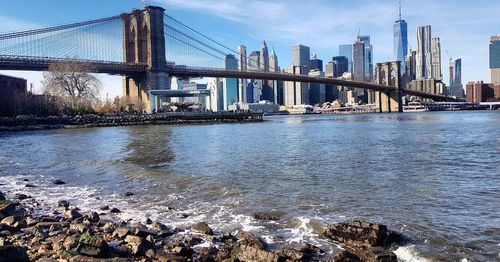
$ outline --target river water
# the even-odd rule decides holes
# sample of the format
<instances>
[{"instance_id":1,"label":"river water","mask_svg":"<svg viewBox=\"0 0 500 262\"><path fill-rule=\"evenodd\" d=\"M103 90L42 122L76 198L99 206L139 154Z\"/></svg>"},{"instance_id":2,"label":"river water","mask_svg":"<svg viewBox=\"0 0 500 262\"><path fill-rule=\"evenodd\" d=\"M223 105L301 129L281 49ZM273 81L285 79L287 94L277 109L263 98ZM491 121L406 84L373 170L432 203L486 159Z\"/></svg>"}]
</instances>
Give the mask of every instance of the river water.
<instances>
[{"instance_id":1,"label":"river water","mask_svg":"<svg viewBox=\"0 0 500 262\"><path fill-rule=\"evenodd\" d=\"M147 216L173 226L186 227L200 221L206 221L218 231L250 230L262 236L270 243L307 241L325 247L330 244L320 234L326 224L357 218L386 224L392 229L400 231L410 239L410 244L395 251L400 261L499 261L500 246L500 112L490 111L442 112L406 114L385 114L312 116L285 116L267 117L264 123L163 126L146 126L44 131L0 134L0 190L11 192L26 192L50 207L61 199L66 199L84 209L94 209L105 204L122 209L121 218L141 221ZM282 218L276 222L263 222L253 219L254 212L278 211ZM50 182L54 178L65 180L67 185L55 188ZM36 184L37 188L25 188L24 177ZM131 198L123 195L128 191L135 193Z\"/></svg>"}]
</instances>

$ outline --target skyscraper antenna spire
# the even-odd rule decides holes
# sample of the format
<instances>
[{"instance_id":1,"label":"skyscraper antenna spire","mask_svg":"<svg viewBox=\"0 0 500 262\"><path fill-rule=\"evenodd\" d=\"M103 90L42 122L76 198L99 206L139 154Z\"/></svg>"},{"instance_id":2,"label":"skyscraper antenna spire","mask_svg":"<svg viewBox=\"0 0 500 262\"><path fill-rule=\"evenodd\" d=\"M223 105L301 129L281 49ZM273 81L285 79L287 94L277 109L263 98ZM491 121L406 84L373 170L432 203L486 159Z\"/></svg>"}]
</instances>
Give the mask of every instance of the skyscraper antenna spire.
<instances>
[{"instance_id":1,"label":"skyscraper antenna spire","mask_svg":"<svg viewBox=\"0 0 500 262\"><path fill-rule=\"evenodd\" d=\"M402 19L402 14L401 1L399 1L399 21L403 20Z\"/></svg>"}]
</instances>

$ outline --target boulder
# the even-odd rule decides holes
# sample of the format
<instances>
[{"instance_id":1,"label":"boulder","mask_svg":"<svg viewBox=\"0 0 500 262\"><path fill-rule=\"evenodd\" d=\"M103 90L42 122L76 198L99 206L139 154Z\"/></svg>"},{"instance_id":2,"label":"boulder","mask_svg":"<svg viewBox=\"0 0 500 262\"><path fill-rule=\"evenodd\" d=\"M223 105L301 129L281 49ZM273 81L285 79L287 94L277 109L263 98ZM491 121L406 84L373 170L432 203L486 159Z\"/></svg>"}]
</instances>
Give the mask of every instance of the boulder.
<instances>
[{"instance_id":1,"label":"boulder","mask_svg":"<svg viewBox=\"0 0 500 262\"><path fill-rule=\"evenodd\" d=\"M29 183L24 186L28 188L33 188L37 186L34 185Z\"/></svg>"},{"instance_id":2,"label":"boulder","mask_svg":"<svg viewBox=\"0 0 500 262\"><path fill-rule=\"evenodd\" d=\"M8 200L0 200L0 214L1 214L6 217L7 216L14 215L15 213L15 209L16 203L12 202Z\"/></svg>"},{"instance_id":3,"label":"boulder","mask_svg":"<svg viewBox=\"0 0 500 262\"><path fill-rule=\"evenodd\" d=\"M110 211L110 213L119 213L122 211L117 208L112 208Z\"/></svg>"},{"instance_id":4,"label":"boulder","mask_svg":"<svg viewBox=\"0 0 500 262\"><path fill-rule=\"evenodd\" d=\"M10 216L5 218L0 222L0 223L6 225L13 227L17 229L25 228L27 226L25 221L24 218L15 216Z\"/></svg>"},{"instance_id":5,"label":"boulder","mask_svg":"<svg viewBox=\"0 0 500 262\"><path fill-rule=\"evenodd\" d=\"M249 261L270 262L287 261L287 258L279 255L275 253L262 250L259 249L252 246L246 245L238 245L233 251L233 257L235 257L243 261Z\"/></svg>"},{"instance_id":6,"label":"boulder","mask_svg":"<svg viewBox=\"0 0 500 262\"><path fill-rule=\"evenodd\" d=\"M131 192L126 192L125 195L127 197L132 196L135 194Z\"/></svg>"},{"instance_id":7,"label":"boulder","mask_svg":"<svg viewBox=\"0 0 500 262\"><path fill-rule=\"evenodd\" d=\"M207 223L203 222L199 222L201 223L198 223L192 227L191 226L191 231L195 233L210 235L213 235L213 230L209 227Z\"/></svg>"},{"instance_id":8,"label":"boulder","mask_svg":"<svg viewBox=\"0 0 500 262\"><path fill-rule=\"evenodd\" d=\"M251 246L260 250L263 250L266 246L264 242L263 242L261 238L256 236L250 232L244 231L240 231L236 236L239 241L240 241L241 245Z\"/></svg>"},{"instance_id":9,"label":"boulder","mask_svg":"<svg viewBox=\"0 0 500 262\"><path fill-rule=\"evenodd\" d=\"M78 245L75 251L82 255L93 257L102 258L107 257L109 253L109 247L107 243L103 239L88 232L86 232L80 237Z\"/></svg>"},{"instance_id":10,"label":"boulder","mask_svg":"<svg viewBox=\"0 0 500 262\"><path fill-rule=\"evenodd\" d=\"M141 237L129 235L124 240L127 245L130 249L132 254L138 256L142 256L145 254L146 250L150 249L152 247L152 243L148 241Z\"/></svg>"},{"instance_id":11,"label":"boulder","mask_svg":"<svg viewBox=\"0 0 500 262\"><path fill-rule=\"evenodd\" d=\"M67 184L65 182L59 179L55 179L54 181L53 179L53 184L56 185L62 185Z\"/></svg>"},{"instance_id":12,"label":"boulder","mask_svg":"<svg viewBox=\"0 0 500 262\"><path fill-rule=\"evenodd\" d=\"M356 256L360 261L379 262L397 262L397 257L393 252L386 249L397 238L392 235L399 235L389 231L385 225L375 224L356 220L348 223L339 223L328 226L324 233L329 238L340 243L347 252L344 255L350 259L344 261L356 261L355 258L349 258Z\"/></svg>"},{"instance_id":13,"label":"boulder","mask_svg":"<svg viewBox=\"0 0 500 262\"><path fill-rule=\"evenodd\" d=\"M389 233L385 225L375 224L356 220L349 223L339 223L328 226L324 232L325 236L333 240L342 244L346 244L354 246L386 246L388 242L389 238Z\"/></svg>"},{"instance_id":14,"label":"boulder","mask_svg":"<svg viewBox=\"0 0 500 262\"><path fill-rule=\"evenodd\" d=\"M70 204L68 201L64 200L59 200L58 202L58 206L61 207L68 208Z\"/></svg>"},{"instance_id":15,"label":"boulder","mask_svg":"<svg viewBox=\"0 0 500 262\"><path fill-rule=\"evenodd\" d=\"M2 200L6 200L5 196L0 190L0 202Z\"/></svg>"},{"instance_id":16,"label":"boulder","mask_svg":"<svg viewBox=\"0 0 500 262\"><path fill-rule=\"evenodd\" d=\"M25 247L21 247L9 245L5 246L0 246L0 261L3 262L28 262L30 261L27 253L27 249Z\"/></svg>"},{"instance_id":17,"label":"boulder","mask_svg":"<svg viewBox=\"0 0 500 262\"><path fill-rule=\"evenodd\" d=\"M265 221L275 221L280 220L280 219L283 214L282 212L276 211L272 211L268 212L259 212L254 214L254 218L258 220Z\"/></svg>"},{"instance_id":18,"label":"boulder","mask_svg":"<svg viewBox=\"0 0 500 262\"><path fill-rule=\"evenodd\" d=\"M113 235L113 236L121 238L123 238L130 234L131 233L129 229L127 228L118 228L114 230Z\"/></svg>"},{"instance_id":19,"label":"boulder","mask_svg":"<svg viewBox=\"0 0 500 262\"><path fill-rule=\"evenodd\" d=\"M64 214L64 219L68 221L72 221L79 218L83 217L82 213L81 215L78 211L71 209L69 210L67 210Z\"/></svg>"},{"instance_id":20,"label":"boulder","mask_svg":"<svg viewBox=\"0 0 500 262\"><path fill-rule=\"evenodd\" d=\"M29 198L31 197L25 194L19 193L17 194L15 194L14 198L20 200L24 200Z\"/></svg>"}]
</instances>

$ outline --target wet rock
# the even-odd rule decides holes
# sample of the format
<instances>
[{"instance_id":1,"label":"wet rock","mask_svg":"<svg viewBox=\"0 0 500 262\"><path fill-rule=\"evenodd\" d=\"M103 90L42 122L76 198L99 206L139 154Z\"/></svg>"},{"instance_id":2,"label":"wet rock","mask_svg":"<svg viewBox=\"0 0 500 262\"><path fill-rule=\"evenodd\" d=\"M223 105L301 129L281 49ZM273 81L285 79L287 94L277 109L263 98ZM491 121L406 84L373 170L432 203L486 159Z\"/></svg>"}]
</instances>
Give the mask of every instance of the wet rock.
<instances>
[{"instance_id":1,"label":"wet rock","mask_svg":"<svg viewBox=\"0 0 500 262\"><path fill-rule=\"evenodd\" d=\"M5 195L4 196L3 192L0 191L0 202L2 200L6 200Z\"/></svg>"},{"instance_id":2,"label":"wet rock","mask_svg":"<svg viewBox=\"0 0 500 262\"><path fill-rule=\"evenodd\" d=\"M59 179L55 179L54 181L53 179L53 184L56 185L62 185L67 184L65 182Z\"/></svg>"},{"instance_id":3,"label":"wet rock","mask_svg":"<svg viewBox=\"0 0 500 262\"><path fill-rule=\"evenodd\" d=\"M397 257L394 253L381 247L366 247L358 248L360 247L357 247L353 248L347 248L349 251L357 256L362 260L360 261L379 262L398 262Z\"/></svg>"},{"instance_id":4,"label":"wet rock","mask_svg":"<svg viewBox=\"0 0 500 262\"><path fill-rule=\"evenodd\" d=\"M342 244L345 249L356 256L362 261L381 262L397 262L397 258L394 253L383 248L389 246L394 237L391 237L391 233L385 225L375 224L356 220L349 223L339 223L328 226L324 233L329 238Z\"/></svg>"},{"instance_id":5,"label":"wet rock","mask_svg":"<svg viewBox=\"0 0 500 262\"><path fill-rule=\"evenodd\" d=\"M110 207L106 205L102 206L98 209L105 211L110 209Z\"/></svg>"},{"instance_id":6,"label":"wet rock","mask_svg":"<svg viewBox=\"0 0 500 262\"><path fill-rule=\"evenodd\" d=\"M125 237L125 242L130 249L132 254L137 256L141 256L145 254L146 250L148 250L152 245L152 243L148 241L141 237L129 235Z\"/></svg>"},{"instance_id":7,"label":"wet rock","mask_svg":"<svg viewBox=\"0 0 500 262\"><path fill-rule=\"evenodd\" d=\"M84 216L77 211L72 209L71 210L67 210L64 214L64 219L68 221L72 221L79 218L83 217Z\"/></svg>"},{"instance_id":8,"label":"wet rock","mask_svg":"<svg viewBox=\"0 0 500 262\"><path fill-rule=\"evenodd\" d=\"M176 244L172 249L171 247L171 252L179 256L186 257L190 257L192 256L194 251L189 247L182 244Z\"/></svg>"},{"instance_id":9,"label":"wet rock","mask_svg":"<svg viewBox=\"0 0 500 262\"><path fill-rule=\"evenodd\" d=\"M5 225L13 227L17 229L25 228L26 226L26 222L24 218L16 216L10 216L5 218L0 222L0 223Z\"/></svg>"},{"instance_id":10,"label":"wet rock","mask_svg":"<svg viewBox=\"0 0 500 262\"><path fill-rule=\"evenodd\" d=\"M90 212L86 214L85 219L87 221L91 223L96 223L100 221L100 218L98 213L96 212Z\"/></svg>"},{"instance_id":11,"label":"wet rock","mask_svg":"<svg viewBox=\"0 0 500 262\"><path fill-rule=\"evenodd\" d=\"M91 258L83 256L78 255L78 256L71 257L69 260L69 262L126 262L130 261L129 259L125 258L119 258L105 259Z\"/></svg>"},{"instance_id":12,"label":"wet rock","mask_svg":"<svg viewBox=\"0 0 500 262\"><path fill-rule=\"evenodd\" d=\"M238 245L233 251L233 256L243 261L251 261L270 262L287 261L287 257L281 256L275 253L262 250L259 249L248 245Z\"/></svg>"},{"instance_id":13,"label":"wet rock","mask_svg":"<svg viewBox=\"0 0 500 262\"><path fill-rule=\"evenodd\" d=\"M16 203L12 202L8 200L0 200L0 215L1 213L4 217L8 216L16 214L15 213L15 209Z\"/></svg>"},{"instance_id":14,"label":"wet rock","mask_svg":"<svg viewBox=\"0 0 500 262\"><path fill-rule=\"evenodd\" d=\"M127 228L118 228L113 232L113 236L118 236L119 238L123 238L130 234L130 230Z\"/></svg>"},{"instance_id":15,"label":"wet rock","mask_svg":"<svg viewBox=\"0 0 500 262\"><path fill-rule=\"evenodd\" d=\"M266 246L264 242L263 242L261 238L256 236L250 232L245 231L241 231L240 233L239 231L236 237L237 237L241 244L242 245L250 246L256 248L260 250L263 250Z\"/></svg>"},{"instance_id":16,"label":"wet rock","mask_svg":"<svg viewBox=\"0 0 500 262\"><path fill-rule=\"evenodd\" d=\"M27 253L27 249L25 247L21 247L9 245L7 246L1 246L0 249L0 261L19 262L25 262L23 261L29 262L29 258Z\"/></svg>"},{"instance_id":17,"label":"wet rock","mask_svg":"<svg viewBox=\"0 0 500 262\"><path fill-rule=\"evenodd\" d=\"M15 194L14 198L20 200L24 200L29 198L31 197L25 194L19 193L17 194Z\"/></svg>"},{"instance_id":18,"label":"wet rock","mask_svg":"<svg viewBox=\"0 0 500 262\"><path fill-rule=\"evenodd\" d=\"M78 245L78 238L74 236L67 236L64 240L63 245L66 250L71 250L77 247Z\"/></svg>"},{"instance_id":19,"label":"wet rock","mask_svg":"<svg viewBox=\"0 0 500 262\"><path fill-rule=\"evenodd\" d=\"M39 223L39 221L38 220L31 217L27 217L26 220L27 226L30 227L35 225Z\"/></svg>"},{"instance_id":20,"label":"wet rock","mask_svg":"<svg viewBox=\"0 0 500 262\"><path fill-rule=\"evenodd\" d=\"M153 249L149 249L145 252L145 256L152 259L156 257L156 255Z\"/></svg>"},{"instance_id":21,"label":"wet rock","mask_svg":"<svg viewBox=\"0 0 500 262\"><path fill-rule=\"evenodd\" d=\"M0 230L0 236L5 237L13 235L11 233L11 231L7 230Z\"/></svg>"},{"instance_id":22,"label":"wet rock","mask_svg":"<svg viewBox=\"0 0 500 262\"><path fill-rule=\"evenodd\" d=\"M112 208L110 211L110 213L119 213L122 211L117 208Z\"/></svg>"},{"instance_id":23,"label":"wet rock","mask_svg":"<svg viewBox=\"0 0 500 262\"><path fill-rule=\"evenodd\" d=\"M356 246L385 246L388 242L389 237L389 233L385 225L375 224L370 223L361 221L353 221L349 223L339 223L328 226L324 232L324 235L333 240L340 243Z\"/></svg>"},{"instance_id":24,"label":"wet rock","mask_svg":"<svg viewBox=\"0 0 500 262\"><path fill-rule=\"evenodd\" d=\"M105 233L111 233L115 231L116 227L117 226L113 223L109 222L105 224L103 224L105 225L101 227L101 230Z\"/></svg>"},{"instance_id":25,"label":"wet rock","mask_svg":"<svg viewBox=\"0 0 500 262\"><path fill-rule=\"evenodd\" d=\"M131 192L126 192L125 195L127 197L132 196L135 194Z\"/></svg>"},{"instance_id":26,"label":"wet rock","mask_svg":"<svg viewBox=\"0 0 500 262\"><path fill-rule=\"evenodd\" d=\"M58 202L58 206L61 207L68 208L70 204L68 201L64 200L59 200Z\"/></svg>"},{"instance_id":27,"label":"wet rock","mask_svg":"<svg viewBox=\"0 0 500 262\"><path fill-rule=\"evenodd\" d=\"M29 183L24 186L28 188L33 188L37 186L34 185Z\"/></svg>"},{"instance_id":28,"label":"wet rock","mask_svg":"<svg viewBox=\"0 0 500 262\"><path fill-rule=\"evenodd\" d=\"M357 256L347 251L343 251L338 253L337 253L333 259L333 261L344 262L361 262L361 259Z\"/></svg>"},{"instance_id":29,"label":"wet rock","mask_svg":"<svg viewBox=\"0 0 500 262\"><path fill-rule=\"evenodd\" d=\"M136 237L137 236L145 238L149 236L155 236L158 234L155 231L151 230L150 230L146 227L140 226L135 228L134 227L133 233Z\"/></svg>"},{"instance_id":30,"label":"wet rock","mask_svg":"<svg viewBox=\"0 0 500 262\"><path fill-rule=\"evenodd\" d=\"M213 235L213 230L209 227L207 223L203 222L200 222L198 223L192 227L191 226L191 231L195 233L210 235Z\"/></svg>"},{"instance_id":31,"label":"wet rock","mask_svg":"<svg viewBox=\"0 0 500 262\"><path fill-rule=\"evenodd\" d=\"M38 260L36 261L38 262L59 262L58 260L49 258L42 258Z\"/></svg>"},{"instance_id":32,"label":"wet rock","mask_svg":"<svg viewBox=\"0 0 500 262\"><path fill-rule=\"evenodd\" d=\"M82 223L72 223L74 224L70 224L69 231L69 232L76 233L83 233L87 231L88 231L89 228L88 225L86 225Z\"/></svg>"},{"instance_id":33,"label":"wet rock","mask_svg":"<svg viewBox=\"0 0 500 262\"><path fill-rule=\"evenodd\" d=\"M53 217L46 216L42 217L40 221L43 222L59 222L59 220L58 219L54 217Z\"/></svg>"},{"instance_id":34,"label":"wet rock","mask_svg":"<svg viewBox=\"0 0 500 262\"><path fill-rule=\"evenodd\" d=\"M282 212L276 211L272 211L268 212L259 212L254 214L254 218L258 220L265 221L275 221L280 220L280 219L283 214Z\"/></svg>"},{"instance_id":35,"label":"wet rock","mask_svg":"<svg viewBox=\"0 0 500 262\"><path fill-rule=\"evenodd\" d=\"M88 232L86 232L80 237L78 245L76 250L79 254L92 257L102 258L107 256L109 252L109 247L107 243L103 239Z\"/></svg>"},{"instance_id":36,"label":"wet rock","mask_svg":"<svg viewBox=\"0 0 500 262\"><path fill-rule=\"evenodd\" d=\"M186 262L188 261L187 258L173 254L166 254L168 255L163 255L158 258L159 261L162 262Z\"/></svg>"}]
</instances>

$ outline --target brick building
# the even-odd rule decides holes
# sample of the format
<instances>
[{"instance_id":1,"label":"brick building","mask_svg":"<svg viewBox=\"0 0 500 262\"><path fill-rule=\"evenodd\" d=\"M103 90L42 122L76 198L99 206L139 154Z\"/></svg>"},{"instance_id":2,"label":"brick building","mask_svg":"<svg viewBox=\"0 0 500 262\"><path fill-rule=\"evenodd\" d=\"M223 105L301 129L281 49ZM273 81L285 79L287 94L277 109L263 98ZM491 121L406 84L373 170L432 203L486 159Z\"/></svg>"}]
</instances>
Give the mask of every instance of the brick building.
<instances>
[{"instance_id":1,"label":"brick building","mask_svg":"<svg viewBox=\"0 0 500 262\"><path fill-rule=\"evenodd\" d=\"M485 102L500 101L500 84L496 83L485 83L481 81L476 82L469 82L466 86L466 102Z\"/></svg>"},{"instance_id":2,"label":"brick building","mask_svg":"<svg viewBox=\"0 0 500 262\"><path fill-rule=\"evenodd\" d=\"M4 75L0 75L0 115L13 115L21 113L26 103L27 95L27 79L20 78Z\"/></svg>"}]
</instances>

